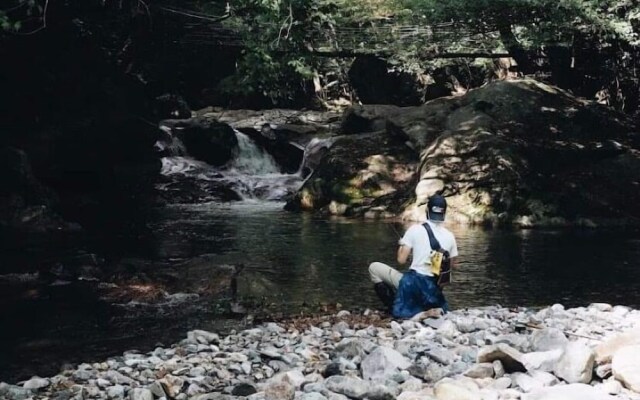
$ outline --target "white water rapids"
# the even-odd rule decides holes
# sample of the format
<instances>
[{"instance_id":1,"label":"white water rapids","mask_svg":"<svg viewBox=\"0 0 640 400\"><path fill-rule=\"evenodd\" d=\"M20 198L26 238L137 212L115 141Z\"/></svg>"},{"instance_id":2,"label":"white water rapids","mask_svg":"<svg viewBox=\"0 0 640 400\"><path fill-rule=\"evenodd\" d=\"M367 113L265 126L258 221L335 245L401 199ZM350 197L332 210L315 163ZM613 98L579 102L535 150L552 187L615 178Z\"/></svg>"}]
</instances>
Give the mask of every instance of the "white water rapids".
<instances>
[{"instance_id":1,"label":"white water rapids","mask_svg":"<svg viewBox=\"0 0 640 400\"><path fill-rule=\"evenodd\" d=\"M289 174L282 173L276 161L265 151L259 147L245 134L236 130L235 133L238 140L238 150L236 156L227 165L217 168L203 162L191 158L182 151L184 147L177 138L173 137L174 144L166 148L180 149L180 152L162 158L162 165L161 174L165 176L183 176L205 181L213 181L225 184L238 194L244 200L256 200L275 201L282 200L289 194L299 189L303 182L302 172L302 164L299 173Z\"/></svg>"}]
</instances>

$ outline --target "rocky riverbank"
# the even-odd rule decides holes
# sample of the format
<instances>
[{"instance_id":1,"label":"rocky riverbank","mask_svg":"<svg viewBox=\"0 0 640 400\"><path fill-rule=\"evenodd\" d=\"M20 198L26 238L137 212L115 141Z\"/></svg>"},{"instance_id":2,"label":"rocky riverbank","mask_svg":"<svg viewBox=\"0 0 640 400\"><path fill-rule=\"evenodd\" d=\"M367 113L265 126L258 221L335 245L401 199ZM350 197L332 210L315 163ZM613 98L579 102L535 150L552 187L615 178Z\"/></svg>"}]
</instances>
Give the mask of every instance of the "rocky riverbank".
<instances>
[{"instance_id":1,"label":"rocky riverbank","mask_svg":"<svg viewBox=\"0 0 640 400\"><path fill-rule=\"evenodd\" d=\"M419 321L391 321L370 310L358 315L344 310L334 315L267 323L223 337L215 333L197 330L189 332L186 339L167 348L159 348L147 353L129 351L101 362L82 364L49 378L36 377L15 385L0 383L0 398L12 400L37 399L130 399L134 400L177 399L211 400L218 399L301 399L310 400L333 399L426 399L449 400L482 399L569 400L640 399L640 311L606 304L594 304L569 310L558 304L541 310L504 308L497 306L455 311L442 318Z\"/></svg>"}]
</instances>

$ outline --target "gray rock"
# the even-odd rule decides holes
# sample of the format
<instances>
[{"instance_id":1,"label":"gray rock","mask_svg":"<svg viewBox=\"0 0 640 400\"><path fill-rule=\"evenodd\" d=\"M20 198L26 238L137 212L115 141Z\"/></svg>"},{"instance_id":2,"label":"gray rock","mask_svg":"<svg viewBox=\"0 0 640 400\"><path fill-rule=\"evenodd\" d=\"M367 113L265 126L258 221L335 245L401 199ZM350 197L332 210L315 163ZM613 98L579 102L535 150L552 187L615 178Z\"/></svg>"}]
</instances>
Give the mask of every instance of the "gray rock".
<instances>
[{"instance_id":1,"label":"gray rock","mask_svg":"<svg viewBox=\"0 0 640 400\"><path fill-rule=\"evenodd\" d=\"M478 357L478 363L492 362L498 359L502 364L506 372L527 372L522 362L522 353L515 349L505 344L494 345L485 347L479 350Z\"/></svg>"},{"instance_id":2,"label":"gray rock","mask_svg":"<svg viewBox=\"0 0 640 400\"><path fill-rule=\"evenodd\" d=\"M566 347L564 352L557 364L554 370L555 375L570 383L589 383L592 377L595 355L592 349L587 345L581 342L570 342Z\"/></svg>"},{"instance_id":3,"label":"gray rock","mask_svg":"<svg viewBox=\"0 0 640 400\"><path fill-rule=\"evenodd\" d=\"M162 397L166 397L167 394L166 394L164 389L162 385L159 381L154 381L149 387L149 389L155 397L161 398Z\"/></svg>"},{"instance_id":4,"label":"gray rock","mask_svg":"<svg viewBox=\"0 0 640 400\"><path fill-rule=\"evenodd\" d=\"M129 393L129 399L132 400L154 400L153 394L150 389L142 388L134 388L136 389L132 389Z\"/></svg>"},{"instance_id":5,"label":"gray rock","mask_svg":"<svg viewBox=\"0 0 640 400\"><path fill-rule=\"evenodd\" d=\"M31 379L23 383L23 388L36 391L44 388L50 385L50 381L47 379L42 378L38 377L32 377Z\"/></svg>"},{"instance_id":6,"label":"gray rock","mask_svg":"<svg viewBox=\"0 0 640 400\"><path fill-rule=\"evenodd\" d=\"M532 347L535 352L543 352L559 349L563 349L569 342L565 335L561 330L553 328L546 328L540 330L534 331L532 337Z\"/></svg>"},{"instance_id":7,"label":"gray rock","mask_svg":"<svg viewBox=\"0 0 640 400\"><path fill-rule=\"evenodd\" d=\"M25 400L32 397L34 393L30 390L22 387L12 385L2 382L0 385L0 398L10 400Z\"/></svg>"},{"instance_id":8,"label":"gray rock","mask_svg":"<svg viewBox=\"0 0 640 400\"><path fill-rule=\"evenodd\" d=\"M494 378L494 368L492 363L479 363L481 364L476 364L471 367L466 371L465 371L464 375L473 378L481 379L484 378Z\"/></svg>"},{"instance_id":9,"label":"gray rock","mask_svg":"<svg viewBox=\"0 0 640 400\"><path fill-rule=\"evenodd\" d=\"M195 368L191 368L188 373L188 376L193 377L197 377L202 376L204 375L206 371L204 367L193 367Z\"/></svg>"},{"instance_id":10,"label":"gray rock","mask_svg":"<svg viewBox=\"0 0 640 400\"><path fill-rule=\"evenodd\" d=\"M232 395L237 396L248 396L253 394L257 392L256 388L252 385L248 383L240 383L234 387L231 392Z\"/></svg>"},{"instance_id":11,"label":"gray rock","mask_svg":"<svg viewBox=\"0 0 640 400\"><path fill-rule=\"evenodd\" d=\"M362 362L361 367L362 377L366 380L384 381L394 374L411 366L411 362L401 354L393 349L388 347L380 346L365 358Z\"/></svg>"},{"instance_id":12,"label":"gray rock","mask_svg":"<svg viewBox=\"0 0 640 400\"><path fill-rule=\"evenodd\" d=\"M346 359L352 359L356 357L364 358L366 354L366 349L369 347L366 341L358 339L344 339L340 342L339 342L334 351L332 358L337 358L342 357Z\"/></svg>"},{"instance_id":13,"label":"gray rock","mask_svg":"<svg viewBox=\"0 0 640 400\"><path fill-rule=\"evenodd\" d=\"M499 360L494 360L492 363L493 368L494 372L494 377L497 379L503 377L505 374L505 370L503 365L501 361Z\"/></svg>"},{"instance_id":14,"label":"gray rock","mask_svg":"<svg viewBox=\"0 0 640 400\"><path fill-rule=\"evenodd\" d=\"M426 352L427 356L439 363L445 365L450 365L455 361L456 357L454 353L444 348L434 348Z\"/></svg>"},{"instance_id":15,"label":"gray rock","mask_svg":"<svg viewBox=\"0 0 640 400\"><path fill-rule=\"evenodd\" d=\"M327 400L327 397L326 397L320 393L314 392L310 392L312 393L306 393L303 395L302 395L300 399L303 400Z\"/></svg>"},{"instance_id":16,"label":"gray rock","mask_svg":"<svg viewBox=\"0 0 640 400\"><path fill-rule=\"evenodd\" d=\"M327 389L333 392L344 395L350 398L358 399L383 400L390 400L395 398L395 394L385 386L373 384L373 383L356 378L341 376L332 376L325 381L325 385Z\"/></svg>"},{"instance_id":17,"label":"gray rock","mask_svg":"<svg viewBox=\"0 0 640 400\"><path fill-rule=\"evenodd\" d=\"M117 400L118 399L124 399L125 395L125 391L123 386L121 385L117 385L107 388L106 393L108 398L111 399Z\"/></svg>"},{"instance_id":18,"label":"gray rock","mask_svg":"<svg viewBox=\"0 0 640 400\"><path fill-rule=\"evenodd\" d=\"M292 384L284 380L282 381L268 384L264 391L265 400L293 400L295 396L295 388Z\"/></svg>"}]
</instances>

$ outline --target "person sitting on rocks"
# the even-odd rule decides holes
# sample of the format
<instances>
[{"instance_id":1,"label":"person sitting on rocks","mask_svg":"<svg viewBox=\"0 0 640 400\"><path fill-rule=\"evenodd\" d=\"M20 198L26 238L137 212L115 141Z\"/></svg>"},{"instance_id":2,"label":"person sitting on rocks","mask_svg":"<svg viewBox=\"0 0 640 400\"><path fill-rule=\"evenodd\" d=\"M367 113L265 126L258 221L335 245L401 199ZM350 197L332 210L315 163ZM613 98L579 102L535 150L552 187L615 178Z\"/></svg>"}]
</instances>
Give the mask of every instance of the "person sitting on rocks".
<instances>
[{"instance_id":1,"label":"person sitting on rocks","mask_svg":"<svg viewBox=\"0 0 640 400\"><path fill-rule=\"evenodd\" d=\"M442 250L448 251L451 269L458 254L456 241L454 235L442 225L445 218L447 205L446 199L438 194L429 198L426 211L427 221L424 225L420 224L413 224L399 241L399 247L397 253L397 262L402 265L406 263L411 253L412 261L409 270L404 274L383 263L373 262L369 267L369 273L376 293L396 318L411 318L427 310L426 316L436 316L448 310L448 305L431 267L433 250L431 246L427 226L431 229Z\"/></svg>"}]
</instances>

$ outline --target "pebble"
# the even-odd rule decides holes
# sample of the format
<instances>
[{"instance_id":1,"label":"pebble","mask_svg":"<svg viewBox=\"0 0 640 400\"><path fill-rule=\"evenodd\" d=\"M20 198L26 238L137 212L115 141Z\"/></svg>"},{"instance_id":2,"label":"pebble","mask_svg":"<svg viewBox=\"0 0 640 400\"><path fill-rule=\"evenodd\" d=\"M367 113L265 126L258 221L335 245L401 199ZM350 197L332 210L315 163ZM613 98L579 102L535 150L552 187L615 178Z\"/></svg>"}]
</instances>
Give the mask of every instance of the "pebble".
<instances>
[{"instance_id":1,"label":"pebble","mask_svg":"<svg viewBox=\"0 0 640 400\"><path fill-rule=\"evenodd\" d=\"M559 304L541 310L509 309L495 306L453 311L440 318L421 321L385 321L373 311L358 314L344 310L333 316L321 317L317 325L300 328L294 324L271 322L225 336L202 330L190 331L185 339L166 348L159 347L147 354L133 351L92 364L84 364L52 377L34 377L16 386L0 382L0 399L25 400L36 397L54 400L98 399L129 400L227 400L242 397L253 400L345 400L352 399L449 400L479 399L490 400L609 399L640 400L640 351L637 326L640 321L640 311L623 306L596 303L588 306L568 309ZM539 329L516 329L515 321L543 327ZM577 338L573 333L596 339L588 340Z\"/></svg>"}]
</instances>

